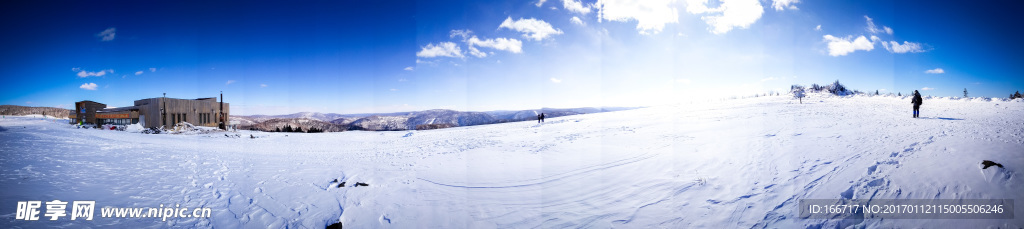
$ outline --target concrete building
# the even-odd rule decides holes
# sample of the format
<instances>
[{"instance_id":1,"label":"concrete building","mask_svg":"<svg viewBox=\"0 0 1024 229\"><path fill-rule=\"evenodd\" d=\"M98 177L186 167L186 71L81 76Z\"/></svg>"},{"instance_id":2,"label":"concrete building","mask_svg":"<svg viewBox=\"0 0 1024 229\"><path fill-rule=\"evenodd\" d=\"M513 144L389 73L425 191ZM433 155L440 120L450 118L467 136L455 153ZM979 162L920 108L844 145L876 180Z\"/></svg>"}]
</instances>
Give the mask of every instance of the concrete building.
<instances>
[{"instance_id":1,"label":"concrete building","mask_svg":"<svg viewBox=\"0 0 1024 229\"><path fill-rule=\"evenodd\" d=\"M176 123L187 122L197 126L223 127L230 113L229 104L218 102L216 97L193 99L182 99L159 97L133 101L135 106L110 108L105 104L87 100L75 103L75 108L69 116L72 123L92 124L101 125L105 124L126 125L138 123L147 128L157 127L172 128Z\"/></svg>"}]
</instances>

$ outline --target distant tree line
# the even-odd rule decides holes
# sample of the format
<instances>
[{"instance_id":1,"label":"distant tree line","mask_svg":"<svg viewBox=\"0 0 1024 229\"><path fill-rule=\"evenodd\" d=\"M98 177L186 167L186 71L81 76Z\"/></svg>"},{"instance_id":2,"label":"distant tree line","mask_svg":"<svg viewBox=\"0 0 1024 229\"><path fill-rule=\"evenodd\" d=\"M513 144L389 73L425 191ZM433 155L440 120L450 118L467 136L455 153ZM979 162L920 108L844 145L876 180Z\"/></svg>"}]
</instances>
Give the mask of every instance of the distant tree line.
<instances>
[{"instance_id":1,"label":"distant tree line","mask_svg":"<svg viewBox=\"0 0 1024 229\"><path fill-rule=\"evenodd\" d=\"M299 127L293 128L289 125L287 125L283 128L278 127L274 130L270 132L295 132L316 133L320 133L324 132L324 130L319 128L314 127L310 127L308 130L304 131L303 130L301 126Z\"/></svg>"},{"instance_id":2,"label":"distant tree line","mask_svg":"<svg viewBox=\"0 0 1024 229\"><path fill-rule=\"evenodd\" d=\"M425 124L417 125L415 129L418 130L423 130L438 129L454 127L456 126L454 124L446 123L440 123L438 124Z\"/></svg>"},{"instance_id":3,"label":"distant tree line","mask_svg":"<svg viewBox=\"0 0 1024 229\"><path fill-rule=\"evenodd\" d=\"M67 118L71 111L67 109L50 107L29 107L13 105L0 105L0 115L8 115L12 116L29 115L37 114L59 118Z\"/></svg>"},{"instance_id":4,"label":"distant tree line","mask_svg":"<svg viewBox=\"0 0 1024 229\"><path fill-rule=\"evenodd\" d=\"M849 90L837 80L831 84L823 86L818 84L812 84L809 88L799 85L792 85L790 91L794 97L799 99L805 97L804 93L805 91L818 92L826 91L835 95L842 95L865 94L865 93L858 90ZM1018 90L1014 93L1009 95L1008 98L1011 99L1024 98ZM969 96L968 90L964 87L963 93L963 97L966 98ZM876 90L873 94L876 95L880 95L880 91ZM897 92L896 96L903 96L901 92ZM907 95L911 95L914 93L910 93ZM892 95L892 92L887 94Z\"/></svg>"},{"instance_id":5,"label":"distant tree line","mask_svg":"<svg viewBox=\"0 0 1024 229\"><path fill-rule=\"evenodd\" d=\"M808 88L805 89L814 92L819 92L826 91L832 94L839 95L866 94L858 90L851 90L847 88L837 80L831 84L825 85L813 84ZM803 86L797 85L791 86L791 91L795 90L799 90L801 91L805 90ZM877 90L875 94L879 94Z\"/></svg>"}]
</instances>

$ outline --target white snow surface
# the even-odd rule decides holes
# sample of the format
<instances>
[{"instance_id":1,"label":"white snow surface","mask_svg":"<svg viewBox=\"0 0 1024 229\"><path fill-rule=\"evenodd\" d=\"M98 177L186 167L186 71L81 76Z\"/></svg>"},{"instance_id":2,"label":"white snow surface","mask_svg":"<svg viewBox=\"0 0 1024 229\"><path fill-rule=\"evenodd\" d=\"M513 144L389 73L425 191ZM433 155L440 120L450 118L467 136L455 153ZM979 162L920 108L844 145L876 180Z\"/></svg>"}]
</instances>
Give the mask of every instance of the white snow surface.
<instances>
[{"instance_id":1,"label":"white snow surface","mask_svg":"<svg viewBox=\"0 0 1024 229\"><path fill-rule=\"evenodd\" d=\"M1014 219L935 220L919 219L845 221L837 219L798 219L799 199L1013 199L1024 202L1024 185L1018 172L1024 167L1024 105L1019 101L927 98L921 109L921 119L912 119L909 97L830 96L812 93L800 104L789 96L771 96L550 118L543 124L531 121L420 131L371 132L363 131L306 134L249 132L184 135L136 133L75 128L67 124L35 118L9 117L0 120L0 204L0 227L102 227L141 228L166 227L270 228L289 227L320 228L338 221L351 228L561 228L568 227L689 228L828 228L849 225L890 228L1018 228L1024 225L1024 212L1018 204ZM25 221L13 219L17 200L97 200L97 218L92 221ZM210 219L169 218L165 223L158 218L99 218L99 207L157 207L161 204L213 208ZM981 170L980 161L991 160L1005 165ZM334 179L348 183L339 189ZM356 181L370 186L352 187Z\"/></svg>"},{"instance_id":2,"label":"white snow surface","mask_svg":"<svg viewBox=\"0 0 1024 229\"><path fill-rule=\"evenodd\" d=\"M139 133L146 129L141 125L137 123L135 124L128 125L125 127L125 131L127 132L134 133Z\"/></svg>"}]
</instances>

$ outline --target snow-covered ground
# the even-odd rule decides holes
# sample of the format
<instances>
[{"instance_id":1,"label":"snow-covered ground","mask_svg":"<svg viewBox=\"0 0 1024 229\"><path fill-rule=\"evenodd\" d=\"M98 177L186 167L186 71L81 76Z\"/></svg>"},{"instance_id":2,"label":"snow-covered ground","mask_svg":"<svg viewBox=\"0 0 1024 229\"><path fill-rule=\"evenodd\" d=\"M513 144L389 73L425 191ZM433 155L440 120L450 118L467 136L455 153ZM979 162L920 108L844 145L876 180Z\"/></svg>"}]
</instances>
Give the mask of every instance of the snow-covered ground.
<instances>
[{"instance_id":1,"label":"snow-covered ground","mask_svg":"<svg viewBox=\"0 0 1024 229\"><path fill-rule=\"evenodd\" d=\"M530 121L423 131L319 133L315 134L246 132L185 135L166 134L152 135L115 131L76 129L62 122L43 118L5 117L0 122L0 227L86 226L263 228L292 227L320 228L340 220L346 227L501 228L625 227L712 228L829 228L839 226L950 228L1024 227L1024 210L1015 210L1016 219L982 220L889 219L847 220L797 218L799 199L1013 199L1024 202L1024 185L1019 174L1024 164L1024 101L926 99L919 119L911 119L911 105L906 97L834 97L812 93L800 104L784 95L551 118L542 124ZM23 221L14 219L17 200L96 200L98 207L156 207L162 204L213 208L211 219L174 218L114 219L96 217L93 221ZM980 169L982 159L1002 163L1006 168ZM339 189L333 179L348 183ZM358 181L370 186L351 187Z\"/></svg>"}]
</instances>

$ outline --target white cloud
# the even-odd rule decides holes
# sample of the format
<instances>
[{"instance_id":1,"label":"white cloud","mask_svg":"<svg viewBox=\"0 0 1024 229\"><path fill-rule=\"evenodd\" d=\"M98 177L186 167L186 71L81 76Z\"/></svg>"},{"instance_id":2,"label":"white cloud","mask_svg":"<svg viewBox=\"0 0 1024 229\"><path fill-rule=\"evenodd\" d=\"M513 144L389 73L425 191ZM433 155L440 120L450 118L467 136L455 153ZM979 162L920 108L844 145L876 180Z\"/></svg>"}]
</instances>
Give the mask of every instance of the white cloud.
<instances>
[{"instance_id":1,"label":"white cloud","mask_svg":"<svg viewBox=\"0 0 1024 229\"><path fill-rule=\"evenodd\" d=\"M499 38L482 40L475 36L473 36L467 40L472 52L472 49L474 46L485 47L504 51L508 51L514 53L522 53L522 43L519 39Z\"/></svg>"},{"instance_id":2,"label":"white cloud","mask_svg":"<svg viewBox=\"0 0 1024 229\"><path fill-rule=\"evenodd\" d=\"M708 30L715 34L723 34L728 32L735 28L747 28L761 18L764 11L762 6L758 0L721 0L722 2L718 8L708 8L708 0L687 0L687 11L693 14L709 14L701 17L710 27Z\"/></svg>"},{"instance_id":3,"label":"white cloud","mask_svg":"<svg viewBox=\"0 0 1024 229\"><path fill-rule=\"evenodd\" d=\"M483 58L487 56L487 53L481 51L475 47L473 46L469 46L468 49L469 54L479 58Z\"/></svg>"},{"instance_id":4,"label":"white cloud","mask_svg":"<svg viewBox=\"0 0 1024 229\"><path fill-rule=\"evenodd\" d=\"M414 67L410 66L406 67L402 70L409 71L413 71L414 69Z\"/></svg>"},{"instance_id":5,"label":"white cloud","mask_svg":"<svg viewBox=\"0 0 1024 229\"><path fill-rule=\"evenodd\" d=\"M925 91L929 90L933 90L936 88L925 87L920 90L925 90Z\"/></svg>"},{"instance_id":6,"label":"white cloud","mask_svg":"<svg viewBox=\"0 0 1024 229\"><path fill-rule=\"evenodd\" d=\"M388 90L392 91L398 91L398 89L392 88Z\"/></svg>"},{"instance_id":7,"label":"white cloud","mask_svg":"<svg viewBox=\"0 0 1024 229\"><path fill-rule=\"evenodd\" d=\"M535 4L536 7L540 7L547 1L545 0L540 0Z\"/></svg>"},{"instance_id":8,"label":"white cloud","mask_svg":"<svg viewBox=\"0 0 1024 229\"><path fill-rule=\"evenodd\" d=\"M400 78L399 77L398 82L407 82L408 80L404 78Z\"/></svg>"},{"instance_id":9,"label":"white cloud","mask_svg":"<svg viewBox=\"0 0 1024 229\"><path fill-rule=\"evenodd\" d=\"M893 53L918 53L926 51L920 43L905 41L902 45L895 41L891 41L887 42L883 41L881 43L885 49Z\"/></svg>"},{"instance_id":10,"label":"white cloud","mask_svg":"<svg viewBox=\"0 0 1024 229\"><path fill-rule=\"evenodd\" d=\"M643 1L621 0L600 0L595 4L598 11L598 22L603 20L624 22L634 20L637 22L636 28L640 34L656 34L661 32L666 24L671 23L678 23L678 10L672 5L676 0L647 0Z\"/></svg>"},{"instance_id":11,"label":"white cloud","mask_svg":"<svg viewBox=\"0 0 1024 229\"><path fill-rule=\"evenodd\" d=\"M102 41L111 41L115 39L116 31L116 29L112 27L111 27L97 34L96 36L101 38Z\"/></svg>"},{"instance_id":12,"label":"white cloud","mask_svg":"<svg viewBox=\"0 0 1024 229\"><path fill-rule=\"evenodd\" d=\"M450 33L449 37L451 38L460 37L464 42L473 32L470 30L451 30Z\"/></svg>"},{"instance_id":13,"label":"white cloud","mask_svg":"<svg viewBox=\"0 0 1024 229\"><path fill-rule=\"evenodd\" d=\"M865 15L866 16L864 16L867 22L868 28L867 26L866 30L872 33L884 33L892 35L893 31L892 29L884 25L882 29L878 29L874 22L873 23L873 19Z\"/></svg>"},{"instance_id":14,"label":"white cloud","mask_svg":"<svg viewBox=\"0 0 1024 229\"><path fill-rule=\"evenodd\" d=\"M562 80L555 78L553 78L553 77L549 79L550 81L554 83L558 83L562 82Z\"/></svg>"},{"instance_id":15,"label":"white cloud","mask_svg":"<svg viewBox=\"0 0 1024 229\"><path fill-rule=\"evenodd\" d=\"M83 70L78 71L77 76L81 78L89 77L91 76L100 77L106 75L107 73L111 73L115 72L111 69L106 69L108 70L103 70L96 72L90 72ZM79 70L79 68L75 68L72 70Z\"/></svg>"},{"instance_id":16,"label":"white cloud","mask_svg":"<svg viewBox=\"0 0 1024 229\"><path fill-rule=\"evenodd\" d=\"M228 80L225 85L229 85L234 83L237 81L233 80Z\"/></svg>"},{"instance_id":17,"label":"white cloud","mask_svg":"<svg viewBox=\"0 0 1024 229\"><path fill-rule=\"evenodd\" d=\"M135 75L139 75L143 74L143 71L139 71L135 72Z\"/></svg>"},{"instance_id":18,"label":"white cloud","mask_svg":"<svg viewBox=\"0 0 1024 229\"><path fill-rule=\"evenodd\" d=\"M934 69L926 70L925 73L930 74L943 74L944 72L945 71L941 68L936 68Z\"/></svg>"},{"instance_id":19,"label":"white cloud","mask_svg":"<svg viewBox=\"0 0 1024 229\"><path fill-rule=\"evenodd\" d=\"M821 25L817 25L815 28L815 31L821 31Z\"/></svg>"},{"instance_id":20,"label":"white cloud","mask_svg":"<svg viewBox=\"0 0 1024 229\"><path fill-rule=\"evenodd\" d=\"M542 20L534 19L534 18L514 20L509 16L498 28L506 28L524 33L523 36L527 38L539 41L554 35L562 34L563 32L559 29L555 29L548 23Z\"/></svg>"},{"instance_id":21,"label":"white cloud","mask_svg":"<svg viewBox=\"0 0 1024 229\"><path fill-rule=\"evenodd\" d=\"M421 48L423 49L415 54L419 57L429 58L442 56L449 57L456 57L460 58L464 57L460 47L454 43L450 42L441 42L436 45L430 44Z\"/></svg>"},{"instance_id":22,"label":"white cloud","mask_svg":"<svg viewBox=\"0 0 1024 229\"><path fill-rule=\"evenodd\" d=\"M265 88L269 86L265 84L260 84L260 86L259 84L260 88Z\"/></svg>"},{"instance_id":23,"label":"white cloud","mask_svg":"<svg viewBox=\"0 0 1024 229\"><path fill-rule=\"evenodd\" d=\"M150 72L154 72L158 69L155 68L149 68Z\"/></svg>"},{"instance_id":24,"label":"white cloud","mask_svg":"<svg viewBox=\"0 0 1024 229\"><path fill-rule=\"evenodd\" d=\"M570 0L563 0L563 8L572 12L574 12L586 15L587 14L591 11L590 7L583 5L580 1Z\"/></svg>"},{"instance_id":25,"label":"white cloud","mask_svg":"<svg viewBox=\"0 0 1024 229\"><path fill-rule=\"evenodd\" d=\"M689 79L682 78L680 79L676 79L675 82L680 83L686 84L690 84L691 82L691 80Z\"/></svg>"},{"instance_id":26,"label":"white cloud","mask_svg":"<svg viewBox=\"0 0 1024 229\"><path fill-rule=\"evenodd\" d=\"M574 24L581 25L585 25L585 23L578 17L575 16L570 19L570 21Z\"/></svg>"},{"instance_id":27,"label":"white cloud","mask_svg":"<svg viewBox=\"0 0 1024 229\"><path fill-rule=\"evenodd\" d=\"M824 40L827 44L830 56L843 56L858 50L871 51L874 47L873 42L868 40L864 35L860 36L853 40L852 35L845 38L841 38L835 37L831 35L824 35Z\"/></svg>"},{"instance_id":28,"label":"white cloud","mask_svg":"<svg viewBox=\"0 0 1024 229\"><path fill-rule=\"evenodd\" d=\"M94 83L85 83L80 86L81 89L88 90L96 90L98 86Z\"/></svg>"},{"instance_id":29,"label":"white cloud","mask_svg":"<svg viewBox=\"0 0 1024 229\"><path fill-rule=\"evenodd\" d=\"M777 11L782 11L786 9L794 10L798 10L798 9L795 5L796 3L800 3L800 0L773 0L772 7Z\"/></svg>"}]
</instances>

